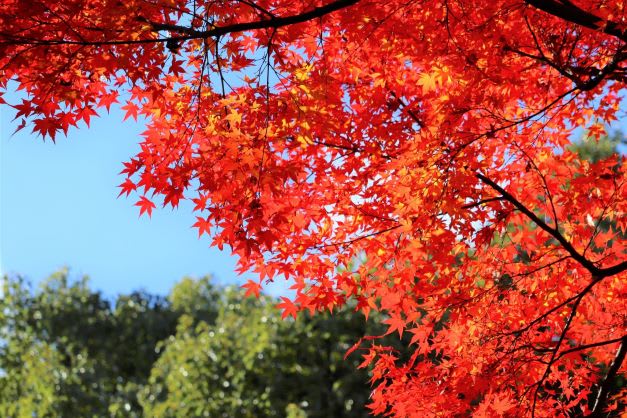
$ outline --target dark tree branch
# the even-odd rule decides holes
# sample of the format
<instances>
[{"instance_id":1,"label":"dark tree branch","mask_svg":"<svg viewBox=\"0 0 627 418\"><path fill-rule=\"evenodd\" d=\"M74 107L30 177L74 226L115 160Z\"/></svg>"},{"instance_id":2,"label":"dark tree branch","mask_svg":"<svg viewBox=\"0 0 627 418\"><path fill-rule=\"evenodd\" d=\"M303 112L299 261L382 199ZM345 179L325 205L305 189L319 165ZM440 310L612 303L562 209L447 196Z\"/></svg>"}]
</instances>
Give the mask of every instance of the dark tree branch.
<instances>
[{"instance_id":1,"label":"dark tree branch","mask_svg":"<svg viewBox=\"0 0 627 418\"><path fill-rule=\"evenodd\" d=\"M605 377L601 383L595 401L592 411L588 418L601 418L606 405L608 395L613 385L613 381L623 362L627 353L627 335L622 337L621 342L615 357Z\"/></svg>"},{"instance_id":2,"label":"dark tree branch","mask_svg":"<svg viewBox=\"0 0 627 418\"><path fill-rule=\"evenodd\" d=\"M403 225L396 225L385 229L364 235L348 240L340 242L335 242L326 244L322 244L311 247L313 249L320 249L330 247L337 247L352 244L361 240L386 233L399 228Z\"/></svg>"},{"instance_id":3,"label":"dark tree branch","mask_svg":"<svg viewBox=\"0 0 627 418\"><path fill-rule=\"evenodd\" d=\"M394 91L389 92L393 99L395 99L400 106L407 112L414 122L416 122L420 128L424 128L425 127L424 123L409 107L401 98L396 95Z\"/></svg>"},{"instance_id":4,"label":"dark tree branch","mask_svg":"<svg viewBox=\"0 0 627 418\"><path fill-rule=\"evenodd\" d=\"M130 40L115 40L93 41L57 39L39 39L15 37L5 33L0 33L0 37L4 37L9 39L0 41L0 44L31 45L81 45L90 46L113 45L143 44L152 43L176 42L194 39L205 39L219 37L232 33L271 28L278 28L301 23L320 18L334 12L356 4L361 0L337 0L322 6L316 7L308 11L299 14L282 17L274 17L257 21L238 23L225 26L215 26L208 30L202 31L187 27L154 22L149 22L155 31L166 30L179 33L183 35L161 38Z\"/></svg>"},{"instance_id":5,"label":"dark tree branch","mask_svg":"<svg viewBox=\"0 0 627 418\"><path fill-rule=\"evenodd\" d=\"M602 341L597 342L584 345L577 346L567 350L562 351L556 359L556 361L560 359L566 355L571 353L585 350L606 345L622 342L627 336L623 336L623 337Z\"/></svg>"},{"instance_id":6,"label":"dark tree branch","mask_svg":"<svg viewBox=\"0 0 627 418\"><path fill-rule=\"evenodd\" d=\"M569 22L582 26L595 31L599 31L616 37L622 41L627 42L627 31L621 30L618 24L610 21L606 21L591 13L584 10L567 0L525 0L526 3L540 10Z\"/></svg>"},{"instance_id":7,"label":"dark tree branch","mask_svg":"<svg viewBox=\"0 0 627 418\"><path fill-rule=\"evenodd\" d=\"M245 4L254 9L271 18L272 19L276 18L276 16L272 13L256 4L254 1L240 0L236 0L239 2Z\"/></svg>"},{"instance_id":8,"label":"dark tree branch","mask_svg":"<svg viewBox=\"0 0 627 418\"><path fill-rule=\"evenodd\" d=\"M484 204L496 201L500 201L505 200L502 196L498 196L498 197L487 198L461 206L462 209L468 209L480 206Z\"/></svg>"},{"instance_id":9,"label":"dark tree branch","mask_svg":"<svg viewBox=\"0 0 627 418\"><path fill-rule=\"evenodd\" d=\"M591 291L591 289L601 280L597 278L592 281L581 291L575 295L565 300L530 322L529 324L524 327L514 331L509 332L505 335L519 335L528 330L536 324L540 322L547 317L561 308L576 300L581 298Z\"/></svg>"},{"instance_id":10,"label":"dark tree branch","mask_svg":"<svg viewBox=\"0 0 627 418\"><path fill-rule=\"evenodd\" d=\"M466 142L461 144L453 150L453 152L449 159L449 168L453 161L461 152L480 139L492 136L498 132L508 129L532 120L537 117L538 117L547 112L554 106L568 96L575 93L572 98L567 101L567 103L571 101L576 97L578 88L574 87L563 93L551 101L541 109L519 119L513 120L502 118L506 123L500 126L494 128L489 131L478 134ZM467 132L459 131L458 134L463 134Z\"/></svg>"},{"instance_id":11,"label":"dark tree branch","mask_svg":"<svg viewBox=\"0 0 627 418\"><path fill-rule=\"evenodd\" d=\"M568 317L555 347L552 351L551 357L541 378L538 382L534 394L531 414L532 418L535 418L535 411L539 392L542 387L544 382L550 374L552 365L557 361L557 354L564 340L572 322L577 313L579 305L587 292L582 292L573 303Z\"/></svg>"},{"instance_id":12,"label":"dark tree branch","mask_svg":"<svg viewBox=\"0 0 627 418\"><path fill-rule=\"evenodd\" d=\"M503 198L511 203L517 209L530 219L539 227L548 233L559 242L572 258L581 264L585 268L595 277L599 280L603 278L617 274L627 269L627 261L618 264L607 268L598 268L594 263L578 252L568 240L560 233L558 229L549 226L534 213L504 189L495 182L483 175L479 173L476 176L483 182L496 191L500 193Z\"/></svg>"},{"instance_id":13,"label":"dark tree branch","mask_svg":"<svg viewBox=\"0 0 627 418\"><path fill-rule=\"evenodd\" d=\"M313 139L311 140L314 144L321 145L326 146L326 147L339 149L353 152L357 152L364 151L360 148L355 146L347 146L339 144L335 144L324 141L322 141Z\"/></svg>"}]
</instances>

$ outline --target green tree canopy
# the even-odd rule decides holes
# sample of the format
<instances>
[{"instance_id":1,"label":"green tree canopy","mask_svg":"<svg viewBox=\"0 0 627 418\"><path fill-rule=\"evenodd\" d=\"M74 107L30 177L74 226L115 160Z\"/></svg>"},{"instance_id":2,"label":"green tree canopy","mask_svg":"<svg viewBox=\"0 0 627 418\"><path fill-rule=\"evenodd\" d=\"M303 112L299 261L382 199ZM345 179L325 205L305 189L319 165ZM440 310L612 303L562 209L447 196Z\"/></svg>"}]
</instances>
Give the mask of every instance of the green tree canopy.
<instances>
[{"instance_id":1,"label":"green tree canopy","mask_svg":"<svg viewBox=\"0 0 627 418\"><path fill-rule=\"evenodd\" d=\"M304 315L295 320L282 320L273 297L246 298L241 290L232 287L220 288L213 286L209 277L197 279L185 278L176 284L166 298L139 291L111 299L90 288L88 279L71 280L67 269L52 275L35 289L21 277L3 277L3 297L0 301L0 417L286 417L366 417L369 390L367 370L354 371L361 359L357 352L344 361L345 352L362 336L380 334L384 331L350 311L312 317Z\"/></svg>"}]
</instances>

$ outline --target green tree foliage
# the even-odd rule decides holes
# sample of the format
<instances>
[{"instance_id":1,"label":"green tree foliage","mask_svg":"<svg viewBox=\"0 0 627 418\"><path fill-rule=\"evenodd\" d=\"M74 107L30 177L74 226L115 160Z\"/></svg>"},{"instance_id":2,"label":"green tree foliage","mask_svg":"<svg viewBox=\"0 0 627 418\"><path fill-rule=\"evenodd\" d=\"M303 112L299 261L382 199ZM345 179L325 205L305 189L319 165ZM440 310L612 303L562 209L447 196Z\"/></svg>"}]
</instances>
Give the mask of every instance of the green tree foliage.
<instances>
[{"instance_id":1,"label":"green tree foliage","mask_svg":"<svg viewBox=\"0 0 627 418\"><path fill-rule=\"evenodd\" d=\"M0 417L288 417L364 417L368 415L365 406L369 397L368 371L354 371L361 359L357 352L344 361L345 352L364 335L382 334L383 330L349 312L282 320L272 297L246 298L238 288L215 288L208 278L180 280L166 298L138 291L112 300L89 288L87 278L71 281L67 271L59 271L34 289L21 277L3 277L0 307Z\"/></svg>"},{"instance_id":2,"label":"green tree foliage","mask_svg":"<svg viewBox=\"0 0 627 418\"><path fill-rule=\"evenodd\" d=\"M3 278L3 298L0 302L0 313L3 326L0 337L4 344L0 349L0 368L3 374L0 387L20 386L23 380L36 382L40 380L48 385L46 390L25 388L9 393L2 392L0 404L0 416L33 416L34 407L29 403L22 403L23 396L46 396L45 402L36 402L38 410L35 416L72 417L108 416L110 411L120 411L119 416L137 416L139 409L135 394L144 383L157 356L154 350L156 343L172 334L178 315L173 312L165 299L138 292L117 298L113 304L100 293L90 290L86 278L71 283L66 270L51 275L34 293L23 279ZM31 367L20 368L20 358L25 356L28 361L22 360Z\"/></svg>"},{"instance_id":3,"label":"green tree foliage","mask_svg":"<svg viewBox=\"0 0 627 418\"><path fill-rule=\"evenodd\" d=\"M343 360L344 353L360 337L367 333L382 330L366 329L362 320L349 312L343 312L333 316L300 317L296 320L281 320L274 307L276 301L265 296L256 299L244 298L239 290L228 288L223 292L215 324L201 322L196 324L191 316L185 315L180 319L176 334L158 346L163 352L152 371L150 381L142 395L142 403L148 416L161 417L193 416L228 417L280 417L288 415L314 417L367 416L364 408L369 392L366 385L367 376L365 372L354 372L359 357L354 355L349 362Z\"/></svg>"},{"instance_id":4,"label":"green tree foliage","mask_svg":"<svg viewBox=\"0 0 627 418\"><path fill-rule=\"evenodd\" d=\"M627 140L622 131L616 130L610 134L597 138L586 136L579 141L574 143L572 147L581 157L594 163L608 158L616 154L619 154L619 145L627 145Z\"/></svg>"}]
</instances>

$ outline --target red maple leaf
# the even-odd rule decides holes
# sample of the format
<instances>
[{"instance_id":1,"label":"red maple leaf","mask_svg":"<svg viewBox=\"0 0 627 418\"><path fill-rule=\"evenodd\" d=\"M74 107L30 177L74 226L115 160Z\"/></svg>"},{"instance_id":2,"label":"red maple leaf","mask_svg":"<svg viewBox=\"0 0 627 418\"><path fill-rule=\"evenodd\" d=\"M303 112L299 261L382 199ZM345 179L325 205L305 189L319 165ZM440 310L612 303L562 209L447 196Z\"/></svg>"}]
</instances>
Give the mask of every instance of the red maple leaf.
<instances>
[{"instance_id":1,"label":"red maple leaf","mask_svg":"<svg viewBox=\"0 0 627 418\"><path fill-rule=\"evenodd\" d=\"M288 316L293 316L291 317L295 318L297 317L297 313L299 310L298 308L289 298L285 297L281 297L282 302L276 305L278 309L282 310L282 318L286 318Z\"/></svg>"},{"instance_id":2,"label":"red maple leaf","mask_svg":"<svg viewBox=\"0 0 627 418\"><path fill-rule=\"evenodd\" d=\"M198 229L198 237L200 237L205 233L209 235L210 233L211 225L210 218L205 218L197 216L197 222L193 224L193 228L194 227Z\"/></svg>"},{"instance_id":3,"label":"red maple leaf","mask_svg":"<svg viewBox=\"0 0 627 418\"><path fill-rule=\"evenodd\" d=\"M124 194L127 196L136 189L136 185L129 179L127 178L123 183L118 186L122 189L118 195L118 197Z\"/></svg>"},{"instance_id":4,"label":"red maple leaf","mask_svg":"<svg viewBox=\"0 0 627 418\"><path fill-rule=\"evenodd\" d=\"M241 286L246 289L245 296L247 297L253 295L256 297L259 297L260 293L262 287L261 284L257 282L252 280L249 280L244 284Z\"/></svg>"},{"instance_id":5,"label":"red maple leaf","mask_svg":"<svg viewBox=\"0 0 627 418\"><path fill-rule=\"evenodd\" d=\"M151 217L152 211L156 206L153 202L144 196L141 196L140 199L135 205L140 207L140 212L139 216L140 216L144 213L147 213L149 217Z\"/></svg>"}]
</instances>

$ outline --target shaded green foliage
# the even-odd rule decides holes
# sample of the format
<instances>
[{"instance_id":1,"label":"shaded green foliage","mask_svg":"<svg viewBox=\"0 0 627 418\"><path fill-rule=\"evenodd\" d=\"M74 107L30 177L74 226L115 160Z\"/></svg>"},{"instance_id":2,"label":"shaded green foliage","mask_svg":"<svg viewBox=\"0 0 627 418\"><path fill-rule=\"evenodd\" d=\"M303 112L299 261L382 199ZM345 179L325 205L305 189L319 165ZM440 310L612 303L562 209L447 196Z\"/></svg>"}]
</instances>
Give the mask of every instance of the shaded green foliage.
<instances>
[{"instance_id":1,"label":"shaded green foliage","mask_svg":"<svg viewBox=\"0 0 627 418\"><path fill-rule=\"evenodd\" d=\"M215 288L208 278L180 280L166 298L138 291L112 300L89 288L87 278L71 281L66 270L54 274L35 289L20 277L3 277L0 307L0 417L292 417L365 417L369 393L368 372L355 369L361 361L358 352L343 360L346 350L362 336L383 333L382 329L352 312L310 316L304 314L296 320L282 320L274 307L277 301L271 297L245 298L238 288Z\"/></svg>"},{"instance_id":2,"label":"shaded green foliage","mask_svg":"<svg viewBox=\"0 0 627 418\"><path fill-rule=\"evenodd\" d=\"M617 130L608 135L602 136L597 139L589 137L583 138L577 142L573 143L572 148L575 151L583 158L593 163L603 160L620 153L619 148L622 145L627 145L627 141L624 135L621 131Z\"/></svg>"}]
</instances>

